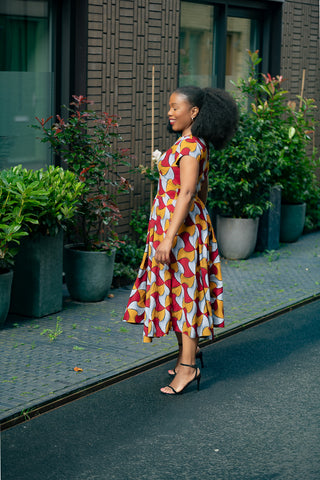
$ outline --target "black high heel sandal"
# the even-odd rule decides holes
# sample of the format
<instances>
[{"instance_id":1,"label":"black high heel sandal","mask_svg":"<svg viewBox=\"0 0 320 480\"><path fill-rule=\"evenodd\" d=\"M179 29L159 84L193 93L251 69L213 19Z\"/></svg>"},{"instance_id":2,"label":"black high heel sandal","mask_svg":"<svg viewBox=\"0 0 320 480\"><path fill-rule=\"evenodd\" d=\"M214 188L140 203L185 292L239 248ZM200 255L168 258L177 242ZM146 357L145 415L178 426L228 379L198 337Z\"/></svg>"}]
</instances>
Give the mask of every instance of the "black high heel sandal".
<instances>
[{"instance_id":1,"label":"black high heel sandal","mask_svg":"<svg viewBox=\"0 0 320 480\"><path fill-rule=\"evenodd\" d=\"M203 353L200 349L196 354L196 359L199 359L201 364L201 368L204 368L203 355Z\"/></svg>"},{"instance_id":2,"label":"black high heel sandal","mask_svg":"<svg viewBox=\"0 0 320 480\"><path fill-rule=\"evenodd\" d=\"M200 349L196 354L196 359L198 359L200 360L201 368L204 368L203 355L203 353ZM175 368L168 370L168 374L172 376L175 376L177 373L175 369ZM181 345L182 344L178 344L180 348ZM172 372L174 373L169 373Z\"/></svg>"},{"instance_id":3,"label":"black high heel sandal","mask_svg":"<svg viewBox=\"0 0 320 480\"><path fill-rule=\"evenodd\" d=\"M173 393L164 392L161 390L160 390L162 394L168 395L172 395L177 394L175 395L182 394L184 391L192 382L197 381L197 389L199 392L201 376L201 372L198 368L197 365L191 365L182 363L179 365L193 368L196 370L194 378L190 381L179 391L178 392L170 385L166 386L169 387L172 391ZM196 373L198 373L198 369L199 370L199 374Z\"/></svg>"}]
</instances>

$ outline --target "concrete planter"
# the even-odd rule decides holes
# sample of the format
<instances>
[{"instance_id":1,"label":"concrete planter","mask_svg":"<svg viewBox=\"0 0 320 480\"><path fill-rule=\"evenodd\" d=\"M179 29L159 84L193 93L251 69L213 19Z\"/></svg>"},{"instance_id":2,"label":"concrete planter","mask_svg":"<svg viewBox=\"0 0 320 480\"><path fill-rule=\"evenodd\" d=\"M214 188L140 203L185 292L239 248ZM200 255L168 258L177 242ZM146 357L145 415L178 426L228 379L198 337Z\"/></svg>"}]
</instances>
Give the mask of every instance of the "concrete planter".
<instances>
[{"instance_id":1,"label":"concrete planter","mask_svg":"<svg viewBox=\"0 0 320 480\"><path fill-rule=\"evenodd\" d=\"M115 250L110 256L105 252L98 251L94 252L81 250L81 245L66 245L64 251L64 268L67 287L71 297L75 300L82 302L95 302L102 301L106 296L111 286L113 275L115 255Z\"/></svg>"},{"instance_id":2,"label":"concrete planter","mask_svg":"<svg viewBox=\"0 0 320 480\"><path fill-rule=\"evenodd\" d=\"M289 243L297 241L302 234L305 222L306 208L306 203L302 203L300 204L282 204L281 209L280 241L285 243Z\"/></svg>"},{"instance_id":3,"label":"concrete planter","mask_svg":"<svg viewBox=\"0 0 320 480\"><path fill-rule=\"evenodd\" d=\"M6 320L8 314L10 303L11 290L13 275L13 271L11 270L0 274L0 328L2 328Z\"/></svg>"},{"instance_id":4,"label":"concrete planter","mask_svg":"<svg viewBox=\"0 0 320 480\"><path fill-rule=\"evenodd\" d=\"M19 252L15 260L10 312L26 316L38 318L58 312L62 309L63 299L62 291L63 273L63 233L61 230L57 236L46 236L39 234L32 237L28 237L21 242Z\"/></svg>"},{"instance_id":5,"label":"concrete planter","mask_svg":"<svg viewBox=\"0 0 320 480\"><path fill-rule=\"evenodd\" d=\"M256 245L258 228L259 222L259 218L253 219L232 218L219 216L217 218L217 239L219 251L223 257L235 260L248 258L254 251Z\"/></svg>"},{"instance_id":6,"label":"concrete planter","mask_svg":"<svg viewBox=\"0 0 320 480\"><path fill-rule=\"evenodd\" d=\"M280 245L280 229L281 207L281 187L273 187L270 192L269 201L274 205L262 214L261 218L260 216L258 232L256 248L257 251L274 250L278 249Z\"/></svg>"}]
</instances>

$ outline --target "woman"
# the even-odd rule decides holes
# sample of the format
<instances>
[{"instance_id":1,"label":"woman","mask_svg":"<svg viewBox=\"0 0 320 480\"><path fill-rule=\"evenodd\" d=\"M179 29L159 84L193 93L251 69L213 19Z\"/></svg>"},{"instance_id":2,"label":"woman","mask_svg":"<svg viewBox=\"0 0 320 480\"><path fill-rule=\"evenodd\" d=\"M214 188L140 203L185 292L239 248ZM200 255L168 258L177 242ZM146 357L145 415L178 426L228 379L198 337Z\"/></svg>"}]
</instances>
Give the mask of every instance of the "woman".
<instances>
[{"instance_id":1,"label":"woman","mask_svg":"<svg viewBox=\"0 0 320 480\"><path fill-rule=\"evenodd\" d=\"M209 153L208 142L218 149L223 148L233 135L236 129L238 118L237 106L232 97L223 90L187 86L179 88L172 93L169 102L169 129L181 135L175 143L160 159L158 165L160 175L158 189L153 205L150 217L146 247L138 275L129 299L124 320L131 323L144 323L144 342L151 342L153 337L163 336L173 329L177 336L179 347L179 354L176 367L168 373L175 376L169 385L160 389L162 393L171 395L181 393L191 382L196 381L199 390L201 371L196 365L196 356L199 337L213 337L213 326L224 327L222 292L222 282L220 264L216 241L208 213L205 207L208 185Z\"/></svg>"}]
</instances>

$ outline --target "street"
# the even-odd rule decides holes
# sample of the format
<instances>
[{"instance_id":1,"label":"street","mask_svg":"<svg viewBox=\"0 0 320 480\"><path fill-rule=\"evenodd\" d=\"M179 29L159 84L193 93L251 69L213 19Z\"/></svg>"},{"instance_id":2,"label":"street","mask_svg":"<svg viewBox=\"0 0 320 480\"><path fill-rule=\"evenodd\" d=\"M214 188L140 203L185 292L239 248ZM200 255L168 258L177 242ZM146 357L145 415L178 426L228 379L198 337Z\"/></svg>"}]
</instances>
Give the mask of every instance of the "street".
<instances>
[{"instance_id":1,"label":"street","mask_svg":"<svg viewBox=\"0 0 320 480\"><path fill-rule=\"evenodd\" d=\"M159 388L171 382L166 370L172 367L172 363L160 366L123 381L5 431L1 434L2 456L2 480L163 480L167 479L236 480L318 480L320 476L320 361L320 301L316 301L232 336L203 349L205 365L198 394L195 381L181 396L167 396L160 394Z\"/></svg>"}]
</instances>

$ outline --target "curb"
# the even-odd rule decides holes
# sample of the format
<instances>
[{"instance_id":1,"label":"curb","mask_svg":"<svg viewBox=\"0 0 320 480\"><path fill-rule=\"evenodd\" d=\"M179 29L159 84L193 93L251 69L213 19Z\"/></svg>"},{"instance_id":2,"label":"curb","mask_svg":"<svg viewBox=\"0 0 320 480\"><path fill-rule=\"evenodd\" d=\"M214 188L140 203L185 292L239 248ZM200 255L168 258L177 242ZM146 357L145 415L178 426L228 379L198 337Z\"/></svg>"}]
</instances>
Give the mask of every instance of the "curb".
<instances>
[{"instance_id":1,"label":"curb","mask_svg":"<svg viewBox=\"0 0 320 480\"><path fill-rule=\"evenodd\" d=\"M125 371L121 373L93 383L83 388L78 388L60 396L58 396L52 401L37 404L29 410L14 414L1 420L0 425L0 431L4 431L8 429L37 417L43 414L67 404L129 378L168 362L176 357L176 352L159 357L156 359ZM271 320L279 316L318 300L320 300L320 293L319 293L279 310L270 313L235 327L231 327L226 331L217 333L214 340L205 340L201 342L201 346L205 347L225 339L232 335L237 334L245 330Z\"/></svg>"}]
</instances>

